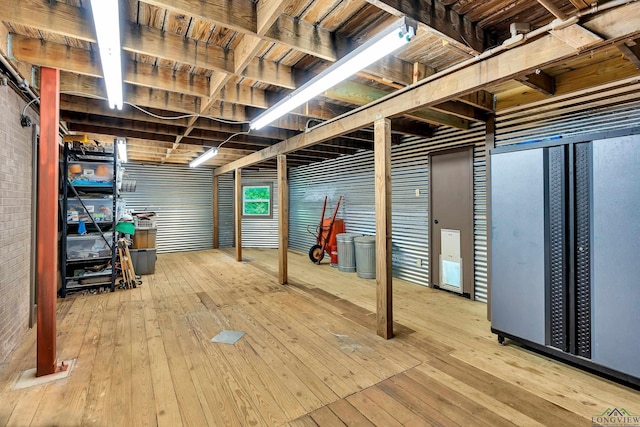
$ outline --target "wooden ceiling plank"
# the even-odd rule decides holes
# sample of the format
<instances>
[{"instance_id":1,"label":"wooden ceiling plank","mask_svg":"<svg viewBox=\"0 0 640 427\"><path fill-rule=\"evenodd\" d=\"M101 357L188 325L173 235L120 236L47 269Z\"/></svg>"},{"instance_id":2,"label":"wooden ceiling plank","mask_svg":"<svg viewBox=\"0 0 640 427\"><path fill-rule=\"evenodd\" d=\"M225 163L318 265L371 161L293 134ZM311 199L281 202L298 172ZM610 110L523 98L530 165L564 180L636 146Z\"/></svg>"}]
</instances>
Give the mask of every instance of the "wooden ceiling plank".
<instances>
[{"instance_id":1,"label":"wooden ceiling plank","mask_svg":"<svg viewBox=\"0 0 640 427\"><path fill-rule=\"evenodd\" d=\"M234 64L233 51L223 49L216 46L190 40L178 35L148 27L131 24L121 29L121 44L124 51L142 54L203 68L224 72L232 73Z\"/></svg>"},{"instance_id":2,"label":"wooden ceiling plank","mask_svg":"<svg viewBox=\"0 0 640 427\"><path fill-rule=\"evenodd\" d=\"M320 27L287 15L280 15L274 23L264 32L263 37L272 42L281 44L295 49L299 51L334 63L338 58L338 49L337 42L342 41L345 46L347 44L346 40L340 38L336 38L334 34Z\"/></svg>"},{"instance_id":3,"label":"wooden ceiling plank","mask_svg":"<svg viewBox=\"0 0 640 427\"><path fill-rule=\"evenodd\" d=\"M166 9L180 14L184 14L215 23L217 25L245 33L256 33L257 26L256 17L256 11L253 2L246 0L233 1L223 0L210 0L206 1L194 0L145 0L145 3L155 6L162 9Z\"/></svg>"},{"instance_id":4,"label":"wooden ceiling plank","mask_svg":"<svg viewBox=\"0 0 640 427\"><path fill-rule=\"evenodd\" d=\"M589 3L587 1L583 0L570 0L570 1L574 7L575 7L579 10L582 10L588 7L589 7Z\"/></svg>"},{"instance_id":5,"label":"wooden ceiling plank","mask_svg":"<svg viewBox=\"0 0 640 427\"><path fill-rule=\"evenodd\" d=\"M19 1L9 0L0 0L0 21L12 22L69 37L91 42L96 42L94 27L91 23L91 15L88 9L82 9L60 2L51 2L40 0L24 0Z\"/></svg>"},{"instance_id":6,"label":"wooden ceiling plank","mask_svg":"<svg viewBox=\"0 0 640 427\"><path fill-rule=\"evenodd\" d=\"M524 73L530 73L546 65L556 63L576 55L575 49L553 36L544 36L530 42L503 52L499 55L490 58L417 86L411 90L348 116L294 137L250 155L238 161L227 164L215 170L213 174L218 175L249 166L273 158L279 154L284 154L314 145L369 125L378 117L393 117L412 109L433 105L512 79ZM635 18L640 15L640 3L635 2L602 12L584 24L591 31L602 34L606 31L610 42L635 36L640 31Z\"/></svg>"}]
</instances>

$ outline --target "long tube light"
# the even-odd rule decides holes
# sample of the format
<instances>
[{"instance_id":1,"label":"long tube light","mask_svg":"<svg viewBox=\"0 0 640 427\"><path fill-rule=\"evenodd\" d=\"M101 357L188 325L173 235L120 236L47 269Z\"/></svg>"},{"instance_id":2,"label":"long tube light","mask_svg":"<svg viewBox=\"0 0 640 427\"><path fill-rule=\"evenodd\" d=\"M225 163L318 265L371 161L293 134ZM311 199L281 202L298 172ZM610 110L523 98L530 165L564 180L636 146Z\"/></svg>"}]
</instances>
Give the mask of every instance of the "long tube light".
<instances>
[{"instance_id":1,"label":"long tube light","mask_svg":"<svg viewBox=\"0 0 640 427\"><path fill-rule=\"evenodd\" d=\"M91 6L94 24L98 42L98 46L109 104L111 108L117 108L121 111L123 104L122 81L121 46L120 41L120 26L118 0L91 0Z\"/></svg>"},{"instance_id":2,"label":"long tube light","mask_svg":"<svg viewBox=\"0 0 640 427\"><path fill-rule=\"evenodd\" d=\"M190 162L189 166L193 168L194 168L198 166L218 154L218 148L214 147L205 152L201 155L195 159Z\"/></svg>"},{"instance_id":3,"label":"long tube light","mask_svg":"<svg viewBox=\"0 0 640 427\"><path fill-rule=\"evenodd\" d=\"M388 27L324 71L303 85L253 120L250 124L250 129L257 130L267 125L327 90L352 75L408 43L415 34L416 24L404 17Z\"/></svg>"},{"instance_id":4,"label":"long tube light","mask_svg":"<svg viewBox=\"0 0 640 427\"><path fill-rule=\"evenodd\" d=\"M118 153L118 159L122 162L126 163L128 160L126 139L124 138L116 138L117 149Z\"/></svg>"}]
</instances>

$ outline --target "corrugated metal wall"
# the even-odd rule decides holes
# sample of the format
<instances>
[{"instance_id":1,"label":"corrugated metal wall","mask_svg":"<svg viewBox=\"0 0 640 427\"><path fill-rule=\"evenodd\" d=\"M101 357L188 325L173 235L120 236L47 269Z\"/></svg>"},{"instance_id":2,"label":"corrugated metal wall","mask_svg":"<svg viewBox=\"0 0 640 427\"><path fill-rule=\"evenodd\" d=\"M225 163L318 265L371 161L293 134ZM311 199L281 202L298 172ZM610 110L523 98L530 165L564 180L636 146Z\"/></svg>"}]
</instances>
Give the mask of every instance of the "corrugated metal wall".
<instances>
[{"instance_id":1,"label":"corrugated metal wall","mask_svg":"<svg viewBox=\"0 0 640 427\"><path fill-rule=\"evenodd\" d=\"M234 175L229 173L219 176L219 213L219 246L222 248L227 248L234 247Z\"/></svg>"},{"instance_id":2,"label":"corrugated metal wall","mask_svg":"<svg viewBox=\"0 0 640 427\"><path fill-rule=\"evenodd\" d=\"M273 214L272 218L252 218L242 217L242 246L246 248L278 248L278 203L277 170L269 170L254 171L249 170L242 170L242 185L272 184L272 208ZM234 247L234 176L231 172L220 176L219 183L220 213L220 247Z\"/></svg>"},{"instance_id":3,"label":"corrugated metal wall","mask_svg":"<svg viewBox=\"0 0 640 427\"><path fill-rule=\"evenodd\" d=\"M433 151L463 145L475 145L474 156L474 217L476 278L475 282L476 300L486 301L486 173L484 152L485 136L485 125L477 125L467 131L449 129L438 132L434 137L427 139L412 138L400 145L392 146L392 252L394 276L423 285L429 284L429 207L428 203L429 187L428 155ZM290 248L306 252L316 241L307 231L307 227L314 229L318 225L324 196L328 194L330 202L327 210L331 212L339 196L344 197L338 216L344 218L347 231L374 235L375 228L373 152L367 151L353 155L292 169L289 176L290 186Z\"/></svg>"},{"instance_id":4,"label":"corrugated metal wall","mask_svg":"<svg viewBox=\"0 0 640 427\"><path fill-rule=\"evenodd\" d=\"M213 247L212 234L212 170L205 168L191 168L184 166L152 165L142 165L127 163L125 167L125 179L137 181L136 191L132 193L121 193L122 198L126 201L127 208L138 211L149 210L159 213L156 247L158 253L209 249Z\"/></svg>"},{"instance_id":5,"label":"corrugated metal wall","mask_svg":"<svg viewBox=\"0 0 640 427\"><path fill-rule=\"evenodd\" d=\"M610 130L625 129L635 127L640 124L640 83L620 86L614 84L590 91L582 96L563 96L539 102L524 108L514 108L501 112L496 117L496 145L516 144L595 133Z\"/></svg>"}]
</instances>

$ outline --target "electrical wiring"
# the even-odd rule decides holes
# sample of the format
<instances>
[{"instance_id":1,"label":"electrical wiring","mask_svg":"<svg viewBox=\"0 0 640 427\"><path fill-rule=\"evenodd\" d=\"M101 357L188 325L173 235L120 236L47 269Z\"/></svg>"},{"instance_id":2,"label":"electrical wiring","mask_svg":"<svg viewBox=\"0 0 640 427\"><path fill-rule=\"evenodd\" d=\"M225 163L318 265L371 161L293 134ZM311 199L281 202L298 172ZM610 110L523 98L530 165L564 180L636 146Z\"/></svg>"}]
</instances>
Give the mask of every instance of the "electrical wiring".
<instances>
[{"instance_id":1,"label":"electrical wiring","mask_svg":"<svg viewBox=\"0 0 640 427\"><path fill-rule=\"evenodd\" d=\"M176 116L161 116L145 109L135 104L125 101L124 103L152 117L164 120L177 120L194 117L203 118L227 124L238 125L247 124L251 121L236 121L218 118L211 116L199 114L187 114ZM235 133L231 135L226 139L214 148L218 149L236 137L242 135L250 135L251 129L250 130ZM94 96L88 93L75 91L61 91L60 94L65 94L87 96ZM40 97L37 97L28 102L23 109L22 115L24 116L29 106L33 103L39 101Z\"/></svg>"},{"instance_id":2,"label":"electrical wiring","mask_svg":"<svg viewBox=\"0 0 640 427\"><path fill-rule=\"evenodd\" d=\"M152 117L165 120L178 120L186 118L196 117L201 118L205 118L210 120L233 125L249 124L251 121L238 121L223 119L207 115L200 114L196 113L179 115L180 116L164 116L158 115L139 106L133 103L125 101L124 103ZM95 95L88 93L76 91L62 91L59 93L63 94L78 95L82 96L95 97Z\"/></svg>"}]
</instances>

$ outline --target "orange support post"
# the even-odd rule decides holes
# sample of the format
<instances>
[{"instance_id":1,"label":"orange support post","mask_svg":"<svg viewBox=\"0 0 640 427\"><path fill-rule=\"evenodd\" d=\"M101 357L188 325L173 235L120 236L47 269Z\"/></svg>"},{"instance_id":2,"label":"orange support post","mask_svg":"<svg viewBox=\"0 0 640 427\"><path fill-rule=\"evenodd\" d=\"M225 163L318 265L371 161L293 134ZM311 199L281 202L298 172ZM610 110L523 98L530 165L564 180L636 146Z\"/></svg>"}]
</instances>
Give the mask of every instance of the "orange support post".
<instances>
[{"instance_id":1,"label":"orange support post","mask_svg":"<svg viewBox=\"0 0 640 427\"><path fill-rule=\"evenodd\" d=\"M59 102L60 72L56 69L41 67L40 134L38 165L37 260L37 366L36 376L48 375L56 372L56 306L58 249L57 242L58 207L59 159L58 130L59 122Z\"/></svg>"}]
</instances>

